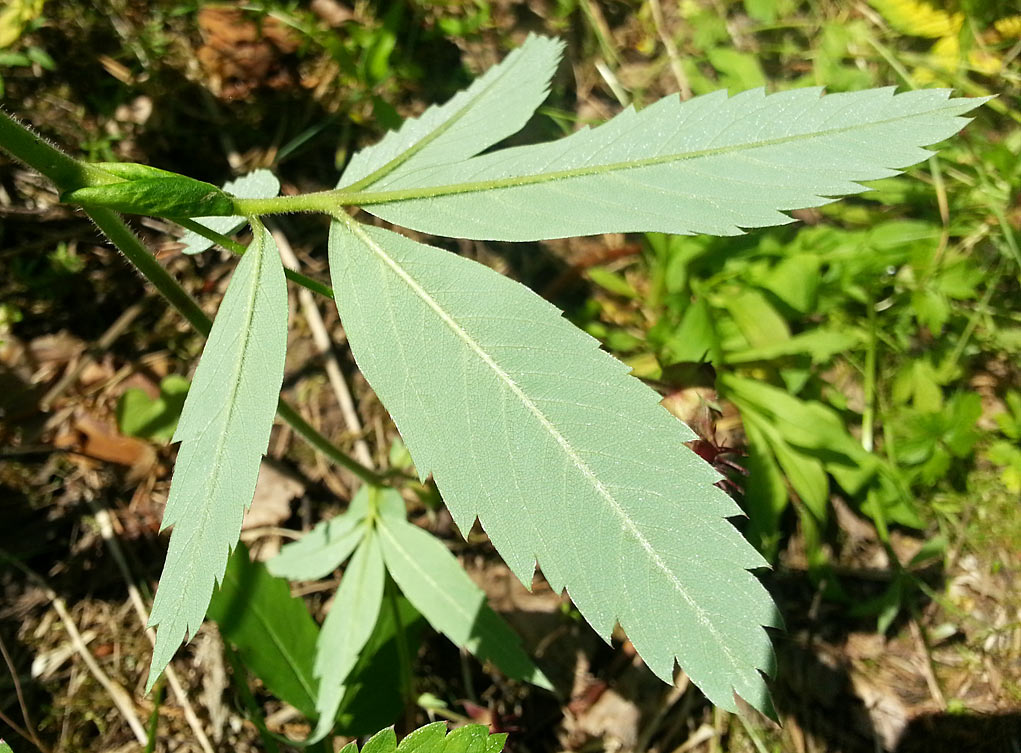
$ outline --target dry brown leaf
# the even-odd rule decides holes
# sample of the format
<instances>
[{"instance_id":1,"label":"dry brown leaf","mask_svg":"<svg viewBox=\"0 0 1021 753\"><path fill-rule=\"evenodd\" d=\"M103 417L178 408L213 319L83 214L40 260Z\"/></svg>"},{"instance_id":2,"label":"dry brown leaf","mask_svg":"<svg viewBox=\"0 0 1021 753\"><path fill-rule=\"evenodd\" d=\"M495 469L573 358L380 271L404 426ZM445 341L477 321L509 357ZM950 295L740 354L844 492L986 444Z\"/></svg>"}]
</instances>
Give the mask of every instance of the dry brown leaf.
<instances>
[{"instance_id":1,"label":"dry brown leaf","mask_svg":"<svg viewBox=\"0 0 1021 753\"><path fill-rule=\"evenodd\" d=\"M273 463L263 460L252 504L246 513L242 525L242 530L268 526L280 525L291 516L290 501L306 492L304 484L293 476L282 471Z\"/></svg>"},{"instance_id":2,"label":"dry brown leaf","mask_svg":"<svg viewBox=\"0 0 1021 753\"><path fill-rule=\"evenodd\" d=\"M156 460L156 453L150 444L137 438L124 436L118 433L114 427L86 413L80 412L75 416L72 426L74 430L84 436L77 445L67 448L92 458L130 467L132 477L138 478L148 472Z\"/></svg>"}]
</instances>

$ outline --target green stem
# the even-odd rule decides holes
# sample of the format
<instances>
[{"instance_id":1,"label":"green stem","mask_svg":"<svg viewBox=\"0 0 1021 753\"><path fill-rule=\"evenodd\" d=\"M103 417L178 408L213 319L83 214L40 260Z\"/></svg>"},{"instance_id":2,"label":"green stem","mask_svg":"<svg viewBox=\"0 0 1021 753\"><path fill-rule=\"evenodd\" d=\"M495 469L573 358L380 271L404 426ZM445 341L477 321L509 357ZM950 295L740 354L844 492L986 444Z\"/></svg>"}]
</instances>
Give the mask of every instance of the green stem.
<instances>
[{"instance_id":1,"label":"green stem","mask_svg":"<svg viewBox=\"0 0 1021 753\"><path fill-rule=\"evenodd\" d=\"M247 249L245 245L236 241L225 235L221 234L194 220L184 218L175 220L176 224L208 239L230 252L239 255L243 255ZM285 277L293 282L330 299L335 300L334 292L331 287L298 272L285 267Z\"/></svg>"},{"instance_id":2,"label":"green stem","mask_svg":"<svg viewBox=\"0 0 1021 753\"><path fill-rule=\"evenodd\" d=\"M207 337L213 324L196 302L156 260L142 244L117 213L107 209L93 207L84 211L113 244L136 268L200 334ZM52 180L60 190L68 190L78 185L77 180L92 179L88 164L78 162L41 140L5 113L0 110L0 146L15 158ZM375 485L388 485L385 477L368 468L344 453L310 425L281 396L277 410L278 415L316 449L366 482Z\"/></svg>"},{"instance_id":3,"label":"green stem","mask_svg":"<svg viewBox=\"0 0 1021 753\"><path fill-rule=\"evenodd\" d=\"M173 220L175 223L186 229L211 241L234 254L243 255L247 249L247 246L192 219L181 218Z\"/></svg>"},{"instance_id":4,"label":"green stem","mask_svg":"<svg viewBox=\"0 0 1021 753\"><path fill-rule=\"evenodd\" d=\"M964 352L978 324L980 318L988 312L988 304L998 285L1002 274L1002 266L1004 262L1004 256L999 256L991 274L987 276L988 281L987 288L974 311L968 320L953 350L941 364L937 372L942 380L949 380Z\"/></svg>"},{"instance_id":5,"label":"green stem","mask_svg":"<svg viewBox=\"0 0 1021 753\"><path fill-rule=\"evenodd\" d=\"M58 150L13 117L0 110L0 147L15 158L44 175L62 192L85 186L116 181L114 177L83 162L78 161Z\"/></svg>"},{"instance_id":6,"label":"green stem","mask_svg":"<svg viewBox=\"0 0 1021 753\"><path fill-rule=\"evenodd\" d=\"M371 470L340 450L325 437L304 420L296 410L281 397L277 409L278 415L312 446L334 462L349 470L366 483L378 486L389 486L388 477Z\"/></svg>"},{"instance_id":7,"label":"green stem","mask_svg":"<svg viewBox=\"0 0 1021 753\"><path fill-rule=\"evenodd\" d=\"M105 208L91 208L84 210L103 234L107 236L113 244L136 268L201 335L208 336L212 326L212 322L201 309L198 304L160 264L128 227L116 212Z\"/></svg>"},{"instance_id":8,"label":"green stem","mask_svg":"<svg viewBox=\"0 0 1021 753\"><path fill-rule=\"evenodd\" d=\"M147 731L147 741L142 753L154 753L156 745L161 704L162 704L165 686L165 676L161 676L154 687L153 696L153 709L150 715Z\"/></svg>"}]
</instances>

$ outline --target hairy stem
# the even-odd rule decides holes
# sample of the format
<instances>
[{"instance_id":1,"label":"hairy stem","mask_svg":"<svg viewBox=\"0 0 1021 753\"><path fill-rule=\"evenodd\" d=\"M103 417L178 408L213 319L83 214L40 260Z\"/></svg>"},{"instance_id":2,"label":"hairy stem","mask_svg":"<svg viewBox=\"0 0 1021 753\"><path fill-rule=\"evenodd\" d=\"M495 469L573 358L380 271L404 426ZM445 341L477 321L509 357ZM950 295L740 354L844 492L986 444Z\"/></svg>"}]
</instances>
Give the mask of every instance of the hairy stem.
<instances>
[{"instance_id":1,"label":"hairy stem","mask_svg":"<svg viewBox=\"0 0 1021 753\"><path fill-rule=\"evenodd\" d=\"M181 218L174 221L179 225L210 240L230 252L239 255L243 255L247 249L245 245L236 241L225 235L221 234L194 220ZM331 287L294 270L285 267L285 277L293 282L334 301L334 294Z\"/></svg>"},{"instance_id":2,"label":"hairy stem","mask_svg":"<svg viewBox=\"0 0 1021 753\"><path fill-rule=\"evenodd\" d=\"M16 159L36 170L49 179L62 192L84 186L102 183L115 182L116 178L99 169L74 159L53 146L4 111L0 109L0 147Z\"/></svg>"},{"instance_id":3,"label":"hairy stem","mask_svg":"<svg viewBox=\"0 0 1021 753\"><path fill-rule=\"evenodd\" d=\"M92 208L84 210L98 228L136 268L200 334L207 337L213 324L196 302L160 264L115 212L104 208ZM96 178L93 173L106 174L72 158L47 143L5 113L0 110L0 147L12 156L47 177L62 191L99 180L106 181L103 177ZM366 467L339 449L303 419L296 410L281 398L277 408L278 415L316 449L366 482L375 485L388 485L385 477Z\"/></svg>"}]
</instances>

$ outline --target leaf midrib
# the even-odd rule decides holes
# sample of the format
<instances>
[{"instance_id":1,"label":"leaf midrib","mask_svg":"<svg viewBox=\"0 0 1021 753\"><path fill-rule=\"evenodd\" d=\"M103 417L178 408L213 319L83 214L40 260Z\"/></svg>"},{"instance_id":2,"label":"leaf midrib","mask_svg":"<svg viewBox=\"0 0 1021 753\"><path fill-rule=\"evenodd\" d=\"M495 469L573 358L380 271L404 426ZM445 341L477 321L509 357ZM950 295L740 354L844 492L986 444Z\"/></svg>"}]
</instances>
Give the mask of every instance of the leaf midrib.
<instances>
[{"instance_id":1,"label":"leaf midrib","mask_svg":"<svg viewBox=\"0 0 1021 753\"><path fill-rule=\"evenodd\" d=\"M931 116L935 110L944 108L935 108L925 112L918 112L835 128L720 147L661 155L623 162L597 164L548 172L540 172L488 180L385 191L357 191L354 186L326 193L340 200L341 205L372 205L471 193L477 193L630 170L663 164L742 152L761 148L811 140Z\"/></svg>"},{"instance_id":2,"label":"leaf midrib","mask_svg":"<svg viewBox=\"0 0 1021 753\"><path fill-rule=\"evenodd\" d=\"M397 169L423 150L430 144L441 136L474 109L475 104L485 96L519 64L523 55L520 55L513 65L500 72L489 85L482 88L477 96L472 98L449 118L419 140L373 172L342 190L349 191L359 191L365 187L371 186Z\"/></svg>"},{"instance_id":3,"label":"leaf midrib","mask_svg":"<svg viewBox=\"0 0 1021 753\"><path fill-rule=\"evenodd\" d=\"M288 648L288 644L284 641L274 628L274 623L268 618L263 610L263 604L255 603L250 607L281 655L285 657L288 666L294 676L305 691L312 706L314 706L316 692L306 681L304 673L300 671L297 659ZM241 583L239 578L232 578L239 587ZM289 592L287 597L291 598Z\"/></svg>"},{"instance_id":4,"label":"leaf midrib","mask_svg":"<svg viewBox=\"0 0 1021 753\"><path fill-rule=\"evenodd\" d=\"M714 638L735 667L741 666L713 622L689 593L593 471L555 426L512 378L496 362L419 283L378 244L365 231L360 224L345 215L337 215L337 219L402 280L448 327L460 339L480 358L535 417L560 447L597 493L608 505L626 529L639 544L659 571L663 573L695 614L698 621Z\"/></svg>"},{"instance_id":5,"label":"leaf midrib","mask_svg":"<svg viewBox=\"0 0 1021 753\"><path fill-rule=\"evenodd\" d=\"M205 501L213 495L207 491L215 484L214 480L221 474L223 457L227 443L228 428L231 424L236 410L236 398L240 385L240 375L243 370L252 337L252 323L254 319L262 266L265 262L265 235L261 235L256 250L257 259L252 275L240 351L242 356L237 360L232 376L227 405L227 414L223 422L224 429L219 435L209 475L209 482L203 486L207 490ZM208 523L213 517L213 504L202 504L200 515L201 524L196 527L181 551L187 551L193 548L191 543L197 539L201 541L204 537L202 532L215 530ZM199 563L198 557L189 557L183 580L185 583L192 582ZM187 595L191 590L183 587L177 600L177 615L184 609ZM198 441L198 436L193 439L184 441Z\"/></svg>"},{"instance_id":6,"label":"leaf midrib","mask_svg":"<svg viewBox=\"0 0 1021 753\"><path fill-rule=\"evenodd\" d=\"M439 584L432 576L428 568L420 568L419 573L420 577L433 587L434 591L450 605L453 609L461 615L463 619L470 622L473 617L466 609L443 588ZM415 566L415 560L401 543L389 526L397 523L392 524L384 518L380 518L379 532L386 536L393 546L393 551L400 553L405 560ZM403 521L399 521L400 524L410 525Z\"/></svg>"}]
</instances>

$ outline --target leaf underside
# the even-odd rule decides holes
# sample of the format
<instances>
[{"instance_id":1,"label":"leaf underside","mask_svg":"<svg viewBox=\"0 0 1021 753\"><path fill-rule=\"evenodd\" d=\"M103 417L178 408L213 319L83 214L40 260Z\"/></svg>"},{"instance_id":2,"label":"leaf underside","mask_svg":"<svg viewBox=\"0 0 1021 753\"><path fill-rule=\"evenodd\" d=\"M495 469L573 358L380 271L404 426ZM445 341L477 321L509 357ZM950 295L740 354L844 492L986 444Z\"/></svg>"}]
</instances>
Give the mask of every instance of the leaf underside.
<instances>
[{"instance_id":1,"label":"leaf underside","mask_svg":"<svg viewBox=\"0 0 1021 753\"><path fill-rule=\"evenodd\" d=\"M764 627L779 624L776 608L749 569L766 564L725 519L740 512L731 499L713 487L719 476L681 443L695 436L657 404L659 398L538 296L486 268L381 229L364 227L339 214L330 231L330 263L337 303L355 358L393 417L422 475L432 473L458 525L466 531L477 516L506 561L527 586L537 562L554 589L566 588L584 616L605 639L618 620L652 671L669 682L676 659L715 704L733 711L736 693L767 714L772 709L760 671L771 672L774 656ZM962 115L985 100L952 100L944 89L895 94L892 88L823 97L816 87L767 95L761 88L728 98L724 91L683 102L671 96L637 113L631 107L601 127L583 130L557 142L505 149L474 157L519 124L486 115L515 65L512 55L465 93L357 156L339 184L358 194L354 201L382 219L428 233L466 238L523 241L626 230L736 235L744 228L788 223L785 211L824 204L833 196L863 191L860 182L885 177L930 155L923 147L949 137L965 124ZM559 52L531 38L515 60ZM539 105L534 84L522 98ZM449 135L471 123L459 140Z\"/></svg>"},{"instance_id":2,"label":"leaf underside","mask_svg":"<svg viewBox=\"0 0 1021 753\"><path fill-rule=\"evenodd\" d=\"M356 548L364 533L361 523L367 514L370 488L367 484L358 490L345 512L329 520L320 523L298 541L285 545L279 554L266 564L273 575L294 580L314 580L324 577L340 566Z\"/></svg>"},{"instance_id":3,"label":"leaf underside","mask_svg":"<svg viewBox=\"0 0 1021 753\"><path fill-rule=\"evenodd\" d=\"M270 234L263 230L239 262L215 319L174 436L181 443L162 526L174 526L168 553L150 618L150 626L159 626L147 686L149 690L186 636L193 636L200 626L216 581L223 577L229 553L238 540L244 511L252 501L262 455L266 451L283 374L288 318L286 282L280 257Z\"/></svg>"},{"instance_id":4,"label":"leaf underside","mask_svg":"<svg viewBox=\"0 0 1021 753\"><path fill-rule=\"evenodd\" d=\"M352 157L340 181L339 186L372 185L385 176L391 178L412 175L415 171L471 157L521 129L548 94L549 82L561 55L563 43L558 40L530 35L523 45L443 105L430 107L422 116L408 120L399 130L388 133L379 143L362 150Z\"/></svg>"},{"instance_id":5,"label":"leaf underside","mask_svg":"<svg viewBox=\"0 0 1021 753\"><path fill-rule=\"evenodd\" d=\"M603 125L550 143L509 148L464 160L452 155L448 163L384 175L359 202L369 212L396 224L437 235L490 240L525 241L612 232L660 232L683 234L737 235L745 228L779 225L793 221L784 211L827 204L833 196L862 192L860 182L890 176L932 154L923 147L953 135L968 122L960 116L986 99L949 99L950 90L934 89L896 93L891 87L821 96L821 88L802 88L768 95L760 88L729 97L723 90L684 101L672 95L638 112L630 107Z\"/></svg>"},{"instance_id":6,"label":"leaf underside","mask_svg":"<svg viewBox=\"0 0 1021 753\"><path fill-rule=\"evenodd\" d=\"M432 473L460 529L467 532L477 516L511 569L528 586L537 561L554 590L565 588L586 619L606 640L618 620L651 670L669 683L676 659L713 702L725 709L735 709L734 691L760 709L770 708L760 670L772 670L772 647L763 626L779 622L772 601L749 569L766 564L725 518L741 513L735 502L714 486L717 472L682 444L696 435L659 405L656 393L628 375L628 368L599 349L599 343L561 318L559 311L528 289L483 266L382 229L365 227L344 218L330 229L330 267L339 310L358 365L395 420L421 474Z\"/></svg>"},{"instance_id":7,"label":"leaf underside","mask_svg":"<svg viewBox=\"0 0 1021 753\"><path fill-rule=\"evenodd\" d=\"M378 617L385 583L385 569L378 538L374 532L368 531L361 542L345 572L330 611L325 620L317 641L314 673L319 681L319 693L316 704L319 720L310 742L321 740L332 729L337 711L344 696L346 679L357 663L360 653L370 638Z\"/></svg>"}]
</instances>

